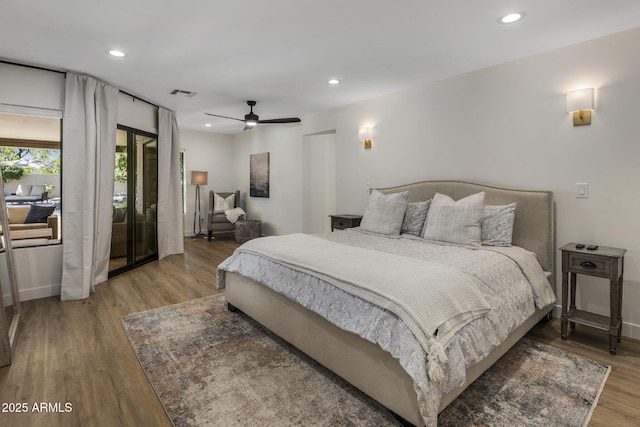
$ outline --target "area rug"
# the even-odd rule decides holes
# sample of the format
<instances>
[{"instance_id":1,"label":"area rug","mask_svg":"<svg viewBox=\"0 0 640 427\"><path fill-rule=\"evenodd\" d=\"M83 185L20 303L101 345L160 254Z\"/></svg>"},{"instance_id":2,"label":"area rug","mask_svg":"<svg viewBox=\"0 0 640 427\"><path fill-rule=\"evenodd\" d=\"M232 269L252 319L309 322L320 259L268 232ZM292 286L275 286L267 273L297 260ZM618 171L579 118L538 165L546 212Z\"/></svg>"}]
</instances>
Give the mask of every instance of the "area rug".
<instances>
[{"instance_id":1,"label":"area rug","mask_svg":"<svg viewBox=\"0 0 640 427\"><path fill-rule=\"evenodd\" d=\"M229 313L222 294L170 306L125 316L122 322L133 349L174 426L375 426L396 426L401 425L389 411L241 313ZM524 338L495 365L440 414L438 425L443 426L586 426L610 370L608 366Z\"/></svg>"}]
</instances>

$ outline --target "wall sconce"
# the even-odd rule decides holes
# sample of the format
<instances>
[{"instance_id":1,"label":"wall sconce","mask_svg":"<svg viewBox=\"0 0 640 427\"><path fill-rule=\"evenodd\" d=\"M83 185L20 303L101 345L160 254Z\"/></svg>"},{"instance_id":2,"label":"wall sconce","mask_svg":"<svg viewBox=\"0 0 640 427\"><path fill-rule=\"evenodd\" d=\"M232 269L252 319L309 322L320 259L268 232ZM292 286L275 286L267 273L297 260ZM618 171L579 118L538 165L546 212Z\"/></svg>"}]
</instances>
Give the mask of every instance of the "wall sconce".
<instances>
[{"instance_id":1,"label":"wall sconce","mask_svg":"<svg viewBox=\"0 0 640 427\"><path fill-rule=\"evenodd\" d=\"M594 108L594 89L592 88L571 91L566 93L566 109L568 113L573 113L573 126L590 125L591 123L591 112Z\"/></svg>"},{"instance_id":2,"label":"wall sconce","mask_svg":"<svg viewBox=\"0 0 640 427\"><path fill-rule=\"evenodd\" d=\"M364 148L365 149L371 149L372 137L372 128L370 127L364 127L359 129L359 140L363 142Z\"/></svg>"}]
</instances>

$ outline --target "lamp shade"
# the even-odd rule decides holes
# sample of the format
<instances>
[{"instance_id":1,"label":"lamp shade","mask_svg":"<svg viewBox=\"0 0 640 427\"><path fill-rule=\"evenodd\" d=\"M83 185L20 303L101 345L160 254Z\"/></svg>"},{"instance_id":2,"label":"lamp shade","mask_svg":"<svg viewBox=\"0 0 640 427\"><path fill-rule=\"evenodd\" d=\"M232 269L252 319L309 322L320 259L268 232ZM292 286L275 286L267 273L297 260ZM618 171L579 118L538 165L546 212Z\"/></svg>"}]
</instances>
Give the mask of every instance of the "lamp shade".
<instances>
[{"instance_id":1,"label":"lamp shade","mask_svg":"<svg viewBox=\"0 0 640 427\"><path fill-rule=\"evenodd\" d=\"M566 93L566 111L571 112L583 110L590 110L594 109L594 88L588 88L584 89L572 91Z\"/></svg>"},{"instance_id":2,"label":"lamp shade","mask_svg":"<svg viewBox=\"0 0 640 427\"><path fill-rule=\"evenodd\" d=\"M194 185L206 185L208 180L208 172L204 171L192 171L191 174L191 184Z\"/></svg>"}]
</instances>

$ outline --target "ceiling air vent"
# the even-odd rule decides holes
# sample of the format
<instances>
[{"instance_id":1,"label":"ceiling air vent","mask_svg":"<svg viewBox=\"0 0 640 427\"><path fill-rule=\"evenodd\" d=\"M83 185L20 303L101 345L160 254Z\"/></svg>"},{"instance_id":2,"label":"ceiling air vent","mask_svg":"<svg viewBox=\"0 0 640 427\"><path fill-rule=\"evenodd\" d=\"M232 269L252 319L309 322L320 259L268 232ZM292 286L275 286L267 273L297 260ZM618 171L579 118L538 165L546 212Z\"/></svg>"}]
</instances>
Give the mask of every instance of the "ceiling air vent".
<instances>
[{"instance_id":1,"label":"ceiling air vent","mask_svg":"<svg viewBox=\"0 0 640 427\"><path fill-rule=\"evenodd\" d=\"M193 97L198 93L185 90L175 89L171 91L170 94L174 95L178 95L191 98L192 97Z\"/></svg>"}]
</instances>

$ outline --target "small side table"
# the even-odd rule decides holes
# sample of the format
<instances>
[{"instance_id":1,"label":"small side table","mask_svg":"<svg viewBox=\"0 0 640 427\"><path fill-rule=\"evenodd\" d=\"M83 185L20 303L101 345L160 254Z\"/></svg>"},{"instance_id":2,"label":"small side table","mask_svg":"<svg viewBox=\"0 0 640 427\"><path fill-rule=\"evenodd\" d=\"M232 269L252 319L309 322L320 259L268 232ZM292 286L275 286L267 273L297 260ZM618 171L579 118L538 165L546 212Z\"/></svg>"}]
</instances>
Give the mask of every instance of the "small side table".
<instances>
[{"instance_id":1,"label":"small side table","mask_svg":"<svg viewBox=\"0 0 640 427\"><path fill-rule=\"evenodd\" d=\"M244 243L252 239L256 238L261 237L261 220L238 220L235 224L235 241L238 243Z\"/></svg>"},{"instance_id":2,"label":"small side table","mask_svg":"<svg viewBox=\"0 0 640 427\"><path fill-rule=\"evenodd\" d=\"M336 214L334 215L328 215L331 219L331 230L332 232L336 229L344 230L343 229L356 227L360 225L362 219L362 215L340 214Z\"/></svg>"},{"instance_id":3,"label":"small side table","mask_svg":"<svg viewBox=\"0 0 640 427\"><path fill-rule=\"evenodd\" d=\"M574 329L576 323L609 331L609 350L612 355L616 355L616 345L621 341L622 321L622 307L624 260L625 249L606 247L600 247L596 250L578 249L575 243L570 243L560 248L562 255L562 298L561 339L567 340L568 324ZM575 304L576 294L577 274L581 274L609 279L610 291L610 316L608 317L577 309Z\"/></svg>"}]
</instances>

